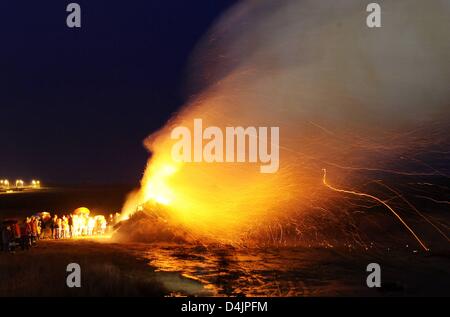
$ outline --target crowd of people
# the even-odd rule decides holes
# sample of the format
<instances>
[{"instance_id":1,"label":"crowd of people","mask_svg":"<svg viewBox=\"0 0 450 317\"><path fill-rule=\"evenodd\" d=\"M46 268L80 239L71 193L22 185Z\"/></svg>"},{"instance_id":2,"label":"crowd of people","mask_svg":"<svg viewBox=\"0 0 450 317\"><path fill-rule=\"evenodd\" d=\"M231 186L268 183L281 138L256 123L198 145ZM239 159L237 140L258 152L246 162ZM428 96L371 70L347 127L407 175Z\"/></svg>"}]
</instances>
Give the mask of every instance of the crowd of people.
<instances>
[{"instance_id":1,"label":"crowd of people","mask_svg":"<svg viewBox=\"0 0 450 317\"><path fill-rule=\"evenodd\" d=\"M41 239L68 239L82 237L103 236L110 233L112 227L118 222L120 214L111 214L107 220L104 215L90 216L90 211L86 208L79 208L71 214L59 216L57 214L53 215L47 212L42 212L22 220L12 219L2 221L0 230L1 250L7 252L14 251L19 248L25 251L36 244Z\"/></svg>"},{"instance_id":2,"label":"crowd of people","mask_svg":"<svg viewBox=\"0 0 450 317\"><path fill-rule=\"evenodd\" d=\"M37 218L33 216L30 218L28 217L21 223L15 220L7 220L2 223L1 228L1 247L2 251L14 251L17 247L21 247L22 250L29 249L33 244L34 246L39 238L40 232L39 234L40 227Z\"/></svg>"}]
</instances>

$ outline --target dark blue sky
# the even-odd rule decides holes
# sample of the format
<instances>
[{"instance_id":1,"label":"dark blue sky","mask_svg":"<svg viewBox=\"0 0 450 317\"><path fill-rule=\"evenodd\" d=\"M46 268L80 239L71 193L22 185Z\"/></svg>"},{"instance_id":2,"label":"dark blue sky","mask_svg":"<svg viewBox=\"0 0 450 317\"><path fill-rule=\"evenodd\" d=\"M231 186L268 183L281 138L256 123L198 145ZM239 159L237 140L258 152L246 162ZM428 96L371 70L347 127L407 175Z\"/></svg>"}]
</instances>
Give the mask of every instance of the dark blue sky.
<instances>
[{"instance_id":1,"label":"dark blue sky","mask_svg":"<svg viewBox=\"0 0 450 317\"><path fill-rule=\"evenodd\" d=\"M82 7L82 29L69 29L65 23L67 14L64 9L72 1L50 0L41 1L3 0L0 4L0 110L0 177L32 179L41 178L44 182L69 183L138 183L149 155L142 145L143 139L162 125L184 102L182 91L188 59L195 45L219 16L236 1L229 0L154 0L110 1L102 0L76 1Z\"/></svg>"}]
</instances>

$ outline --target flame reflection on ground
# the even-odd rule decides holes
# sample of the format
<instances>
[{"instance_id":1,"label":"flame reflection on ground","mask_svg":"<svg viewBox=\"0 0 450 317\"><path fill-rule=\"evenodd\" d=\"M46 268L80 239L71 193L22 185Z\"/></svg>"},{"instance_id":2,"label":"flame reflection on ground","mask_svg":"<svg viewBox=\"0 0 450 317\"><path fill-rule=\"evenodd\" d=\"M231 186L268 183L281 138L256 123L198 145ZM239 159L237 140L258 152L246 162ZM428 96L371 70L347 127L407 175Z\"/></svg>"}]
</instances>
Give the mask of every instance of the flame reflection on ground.
<instances>
[{"instance_id":1,"label":"flame reflection on ground","mask_svg":"<svg viewBox=\"0 0 450 317\"><path fill-rule=\"evenodd\" d=\"M152 245L145 253L145 257L150 260L149 264L161 272L168 272L166 285L173 291L172 295L255 296L359 296L420 294L440 287L428 285L427 280L436 281L437 267L442 267L444 258L436 257L431 258L405 250L365 253L341 251L331 248L279 248L257 249L237 249L230 247L212 247L169 245ZM383 268L383 288L376 290L368 288L365 283L367 275L366 266L372 262L379 262ZM184 277L184 283L181 278L174 280L175 276Z\"/></svg>"}]
</instances>

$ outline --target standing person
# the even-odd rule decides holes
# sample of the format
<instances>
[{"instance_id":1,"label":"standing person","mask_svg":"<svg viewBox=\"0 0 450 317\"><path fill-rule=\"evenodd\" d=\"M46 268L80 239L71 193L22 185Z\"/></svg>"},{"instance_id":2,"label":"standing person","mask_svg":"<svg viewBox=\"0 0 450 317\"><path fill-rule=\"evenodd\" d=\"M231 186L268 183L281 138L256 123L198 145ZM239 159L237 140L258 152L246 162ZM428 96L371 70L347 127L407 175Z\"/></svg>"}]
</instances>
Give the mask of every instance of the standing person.
<instances>
[{"instance_id":1,"label":"standing person","mask_svg":"<svg viewBox=\"0 0 450 317\"><path fill-rule=\"evenodd\" d=\"M80 229L79 224L79 220L77 215L75 214L73 214L71 218L72 218L72 237L76 237L79 236L79 231Z\"/></svg>"},{"instance_id":2,"label":"standing person","mask_svg":"<svg viewBox=\"0 0 450 317\"><path fill-rule=\"evenodd\" d=\"M101 218L100 227L100 233L101 235L105 235L107 228L107 222L105 218L103 218L105 217Z\"/></svg>"},{"instance_id":3,"label":"standing person","mask_svg":"<svg viewBox=\"0 0 450 317\"><path fill-rule=\"evenodd\" d=\"M1 246L1 250L6 252L8 249L9 244L7 234L7 226L3 223L1 224L0 225L0 236Z\"/></svg>"},{"instance_id":4,"label":"standing person","mask_svg":"<svg viewBox=\"0 0 450 317\"><path fill-rule=\"evenodd\" d=\"M61 219L61 238L66 238L66 217L64 214Z\"/></svg>"},{"instance_id":5,"label":"standing person","mask_svg":"<svg viewBox=\"0 0 450 317\"><path fill-rule=\"evenodd\" d=\"M3 225L2 228L2 250L6 252L7 252L11 249L9 248L11 237L11 229L9 225Z\"/></svg>"},{"instance_id":6,"label":"standing person","mask_svg":"<svg viewBox=\"0 0 450 317\"><path fill-rule=\"evenodd\" d=\"M21 239L21 232L20 227L17 221L13 224L12 225L12 232L13 236L12 241L14 242L13 245L12 250L15 251L15 247L18 245L20 245Z\"/></svg>"},{"instance_id":7,"label":"standing person","mask_svg":"<svg viewBox=\"0 0 450 317\"><path fill-rule=\"evenodd\" d=\"M41 217L36 217L36 223L37 235L36 239L39 240L40 240L42 229L42 222Z\"/></svg>"},{"instance_id":8,"label":"standing person","mask_svg":"<svg viewBox=\"0 0 450 317\"><path fill-rule=\"evenodd\" d=\"M51 224L52 228L52 237L53 239L57 239L58 237L58 216L55 214L54 216Z\"/></svg>"},{"instance_id":9,"label":"standing person","mask_svg":"<svg viewBox=\"0 0 450 317\"><path fill-rule=\"evenodd\" d=\"M107 224L107 231L109 235L112 231L113 227L115 223L115 218L113 214L110 214L109 217Z\"/></svg>"},{"instance_id":10,"label":"standing person","mask_svg":"<svg viewBox=\"0 0 450 317\"><path fill-rule=\"evenodd\" d=\"M87 227L88 221L85 215L81 214L83 215L78 216L80 217L81 234L82 236L86 236L88 233L88 229L87 231L88 225Z\"/></svg>"},{"instance_id":11,"label":"standing person","mask_svg":"<svg viewBox=\"0 0 450 317\"><path fill-rule=\"evenodd\" d=\"M93 231L95 226L95 219L93 217L89 217L88 220L88 225L87 223L88 230L87 234L88 236L92 236L93 235Z\"/></svg>"},{"instance_id":12,"label":"standing person","mask_svg":"<svg viewBox=\"0 0 450 317\"><path fill-rule=\"evenodd\" d=\"M46 238L45 237L45 232L47 228L47 221L46 219L42 217L39 224L40 232L39 238L42 239Z\"/></svg>"},{"instance_id":13,"label":"standing person","mask_svg":"<svg viewBox=\"0 0 450 317\"><path fill-rule=\"evenodd\" d=\"M68 216L64 216L63 219L63 234L64 238L69 238L70 231L69 222Z\"/></svg>"},{"instance_id":14,"label":"standing person","mask_svg":"<svg viewBox=\"0 0 450 317\"><path fill-rule=\"evenodd\" d=\"M36 217L32 216L30 221L29 222L29 223L31 227L31 242L33 245L36 244L38 232L37 225L37 221Z\"/></svg>"},{"instance_id":15,"label":"standing person","mask_svg":"<svg viewBox=\"0 0 450 317\"><path fill-rule=\"evenodd\" d=\"M40 233L39 238L42 239L48 238L52 238L52 218L50 213L46 212L42 212L40 215L39 220L40 218L38 229L39 227ZM49 236L49 232L50 230L50 234Z\"/></svg>"},{"instance_id":16,"label":"standing person","mask_svg":"<svg viewBox=\"0 0 450 317\"><path fill-rule=\"evenodd\" d=\"M23 235L22 234L21 244L22 250L29 249L29 248L31 245L31 238L32 232L31 219L27 217L24 223L23 230L22 229Z\"/></svg>"},{"instance_id":17,"label":"standing person","mask_svg":"<svg viewBox=\"0 0 450 317\"><path fill-rule=\"evenodd\" d=\"M114 225L118 224L121 220L121 214L117 212L116 212L114 216Z\"/></svg>"},{"instance_id":18,"label":"standing person","mask_svg":"<svg viewBox=\"0 0 450 317\"><path fill-rule=\"evenodd\" d=\"M58 239L61 239L62 237L62 218L58 218L57 221L57 233Z\"/></svg>"},{"instance_id":19,"label":"standing person","mask_svg":"<svg viewBox=\"0 0 450 317\"><path fill-rule=\"evenodd\" d=\"M68 216L68 220L69 234L70 238L72 238L74 234L73 217L74 216L70 215Z\"/></svg>"}]
</instances>

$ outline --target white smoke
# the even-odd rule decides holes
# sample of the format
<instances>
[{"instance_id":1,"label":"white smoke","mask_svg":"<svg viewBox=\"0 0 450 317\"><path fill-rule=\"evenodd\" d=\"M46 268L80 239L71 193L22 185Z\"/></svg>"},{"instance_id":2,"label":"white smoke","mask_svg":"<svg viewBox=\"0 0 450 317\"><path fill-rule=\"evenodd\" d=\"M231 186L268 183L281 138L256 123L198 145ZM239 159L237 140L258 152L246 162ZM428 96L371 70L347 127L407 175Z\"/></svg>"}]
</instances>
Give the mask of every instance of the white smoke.
<instances>
[{"instance_id":1,"label":"white smoke","mask_svg":"<svg viewBox=\"0 0 450 317\"><path fill-rule=\"evenodd\" d=\"M241 101L229 106L235 111L253 114L267 111L269 117L279 114L297 120L301 118L316 119L321 118L335 122L361 121L376 124L401 123L435 118L443 112L447 115L450 104L450 1L442 0L436 1L404 0L378 1L382 9L382 28L367 28L366 22L368 1L353 0L341 1L325 0L259 1L245 1L231 10L218 22L199 47L192 73L196 78L195 84L221 90L220 85L232 85L225 88L249 100L243 110Z\"/></svg>"}]
</instances>

